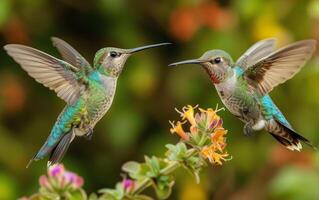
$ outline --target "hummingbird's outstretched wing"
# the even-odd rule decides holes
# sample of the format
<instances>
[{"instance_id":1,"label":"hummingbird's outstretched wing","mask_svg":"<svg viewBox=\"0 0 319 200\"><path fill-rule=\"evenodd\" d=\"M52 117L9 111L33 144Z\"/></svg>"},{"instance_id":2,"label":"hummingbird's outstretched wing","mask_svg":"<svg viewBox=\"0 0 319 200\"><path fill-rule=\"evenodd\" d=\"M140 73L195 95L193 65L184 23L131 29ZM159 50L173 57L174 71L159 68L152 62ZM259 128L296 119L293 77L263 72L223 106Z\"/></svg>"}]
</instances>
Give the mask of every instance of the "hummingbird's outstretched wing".
<instances>
[{"instance_id":1,"label":"hummingbird's outstretched wing","mask_svg":"<svg viewBox=\"0 0 319 200\"><path fill-rule=\"evenodd\" d=\"M77 51L70 45L66 42L61 39L56 37L52 37L51 39L53 43L53 44L58 50L64 60L74 66L79 68L87 73L93 70L92 69L92 68L88 61Z\"/></svg>"},{"instance_id":2,"label":"hummingbird's outstretched wing","mask_svg":"<svg viewBox=\"0 0 319 200\"><path fill-rule=\"evenodd\" d=\"M275 50L275 46L276 40L272 38L267 38L269 39L262 40L256 43L247 50L236 62L236 66L240 66L244 71L250 66L254 65L255 64L261 59L268 56L269 55Z\"/></svg>"},{"instance_id":3,"label":"hummingbird's outstretched wing","mask_svg":"<svg viewBox=\"0 0 319 200\"><path fill-rule=\"evenodd\" d=\"M40 83L47 87L56 92L58 96L64 100L70 105L74 103L81 94L85 87L83 79L81 76L82 71L78 68L62 60L60 60L43 52L27 46L15 44L10 44L3 47L7 52L16 62L20 64L23 69L32 77L36 79Z\"/></svg>"},{"instance_id":4,"label":"hummingbird's outstretched wing","mask_svg":"<svg viewBox=\"0 0 319 200\"><path fill-rule=\"evenodd\" d=\"M300 70L316 49L316 40L303 40L284 47L283 47L257 62L257 63L248 68L244 73L244 77L250 85L256 88L257 92L262 96L269 93L273 88L291 78Z\"/></svg>"}]
</instances>

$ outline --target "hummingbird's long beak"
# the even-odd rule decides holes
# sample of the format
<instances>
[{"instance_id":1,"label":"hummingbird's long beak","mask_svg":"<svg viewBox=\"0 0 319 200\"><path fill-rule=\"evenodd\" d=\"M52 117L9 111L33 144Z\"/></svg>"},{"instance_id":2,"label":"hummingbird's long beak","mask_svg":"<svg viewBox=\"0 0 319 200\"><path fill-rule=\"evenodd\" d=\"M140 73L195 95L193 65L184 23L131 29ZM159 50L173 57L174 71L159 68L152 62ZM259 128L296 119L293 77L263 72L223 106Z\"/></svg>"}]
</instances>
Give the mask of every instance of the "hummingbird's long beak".
<instances>
[{"instance_id":1,"label":"hummingbird's long beak","mask_svg":"<svg viewBox=\"0 0 319 200\"><path fill-rule=\"evenodd\" d=\"M172 43L158 43L160 44L155 44L143 46L131 49L129 51L130 54L138 52L146 49L153 48L161 46L169 45Z\"/></svg>"},{"instance_id":2,"label":"hummingbird's long beak","mask_svg":"<svg viewBox=\"0 0 319 200\"><path fill-rule=\"evenodd\" d=\"M200 64L208 61L196 59L190 59L192 60L188 60L172 63L167 66L174 66L186 64Z\"/></svg>"}]
</instances>

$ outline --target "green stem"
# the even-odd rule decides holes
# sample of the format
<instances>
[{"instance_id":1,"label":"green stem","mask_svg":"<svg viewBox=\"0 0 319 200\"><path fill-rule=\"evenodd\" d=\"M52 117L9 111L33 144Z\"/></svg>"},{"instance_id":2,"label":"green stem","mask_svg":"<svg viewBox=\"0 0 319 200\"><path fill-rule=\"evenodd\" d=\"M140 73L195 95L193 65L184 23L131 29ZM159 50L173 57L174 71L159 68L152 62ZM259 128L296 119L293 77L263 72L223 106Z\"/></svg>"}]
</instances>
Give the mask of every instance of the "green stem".
<instances>
[{"instance_id":1,"label":"green stem","mask_svg":"<svg viewBox=\"0 0 319 200\"><path fill-rule=\"evenodd\" d=\"M145 178L141 183L137 185L131 193L133 195L139 194L140 193L146 189L148 187L152 185L152 180L149 178ZM176 161L170 161L169 165L161 170L160 173L164 175L166 175L170 174L175 171L175 170L181 166L180 162ZM188 158L196 154L197 153L196 149L189 149L186 154L187 155L186 157Z\"/></svg>"}]
</instances>

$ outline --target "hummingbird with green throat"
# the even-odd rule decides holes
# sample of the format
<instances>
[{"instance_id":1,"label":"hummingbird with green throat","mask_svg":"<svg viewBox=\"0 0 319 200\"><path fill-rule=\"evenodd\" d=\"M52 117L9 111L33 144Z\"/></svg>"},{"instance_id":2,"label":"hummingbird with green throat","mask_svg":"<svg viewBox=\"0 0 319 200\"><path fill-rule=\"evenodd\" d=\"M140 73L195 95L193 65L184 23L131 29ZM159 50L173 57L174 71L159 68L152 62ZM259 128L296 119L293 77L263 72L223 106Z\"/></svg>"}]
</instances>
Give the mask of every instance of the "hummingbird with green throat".
<instances>
[{"instance_id":1,"label":"hummingbird with green throat","mask_svg":"<svg viewBox=\"0 0 319 200\"><path fill-rule=\"evenodd\" d=\"M170 64L169 66L175 66L185 64L197 64L203 67L214 85L221 100L228 110L245 124L243 129L244 135L252 135L252 133L263 129L270 133L273 137L290 150L295 150L300 151L302 148L301 141L313 147L309 140L297 133L274 103L269 95L273 88L293 77L303 67L306 62L312 55L316 48L316 41L310 39L297 42L281 48L275 51L275 39L270 38L260 41L252 46L234 63L232 57L226 52L222 50L211 50L206 52L198 59L187 60Z\"/></svg>"},{"instance_id":2,"label":"hummingbird with green throat","mask_svg":"<svg viewBox=\"0 0 319 200\"><path fill-rule=\"evenodd\" d=\"M3 47L11 57L32 77L38 82L56 92L58 96L67 103L54 125L45 143L29 162L27 167L34 161L40 160L49 154L48 166L59 163L65 154L70 144L76 136L83 136L90 139L93 133L93 129L98 121L106 114L112 104L115 93L118 78L124 67L126 61L132 54L147 49L171 44L169 43L162 43L150 45L129 49L124 49L109 47L100 49L95 55L92 67L87 60L70 45L64 41L56 37L52 37L53 45L57 48L63 59L59 59L31 47L18 44L8 44Z\"/></svg>"}]
</instances>

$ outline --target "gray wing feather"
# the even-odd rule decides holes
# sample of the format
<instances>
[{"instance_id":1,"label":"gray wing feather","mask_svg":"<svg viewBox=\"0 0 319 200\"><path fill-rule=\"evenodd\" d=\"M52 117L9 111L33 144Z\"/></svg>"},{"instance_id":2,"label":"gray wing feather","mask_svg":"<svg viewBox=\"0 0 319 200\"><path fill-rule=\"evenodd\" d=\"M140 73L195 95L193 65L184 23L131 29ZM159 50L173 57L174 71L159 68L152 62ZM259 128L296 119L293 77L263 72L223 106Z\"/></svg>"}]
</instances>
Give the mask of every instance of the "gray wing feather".
<instances>
[{"instance_id":1,"label":"gray wing feather","mask_svg":"<svg viewBox=\"0 0 319 200\"><path fill-rule=\"evenodd\" d=\"M236 61L236 65L241 67L241 68L245 70L251 66L255 64L261 59L268 56L269 55L275 50L275 46L276 40L272 38L267 39L263 40L262 40L256 43L252 46Z\"/></svg>"},{"instance_id":2,"label":"gray wing feather","mask_svg":"<svg viewBox=\"0 0 319 200\"><path fill-rule=\"evenodd\" d=\"M316 48L316 40L303 40L284 47L274 52L265 58L259 61L254 65L248 68L245 72L244 76L248 82L250 84L255 87L260 95L264 95L270 92L273 88L291 78L303 67L306 62L312 55Z\"/></svg>"},{"instance_id":3,"label":"gray wing feather","mask_svg":"<svg viewBox=\"0 0 319 200\"><path fill-rule=\"evenodd\" d=\"M74 66L79 68L87 72L91 71L92 69L92 68L88 61L77 51L69 44L63 40L59 38L55 37L52 37L51 39L53 43L54 46L56 47L63 58L63 59Z\"/></svg>"},{"instance_id":4,"label":"gray wing feather","mask_svg":"<svg viewBox=\"0 0 319 200\"><path fill-rule=\"evenodd\" d=\"M15 44L10 44L3 47L7 52L16 62L20 64L23 69L32 77L37 81L47 87L56 92L58 96L64 100L69 104L73 104L80 95L84 87L85 86L78 81L77 71L79 73L79 69L64 61L53 57L43 52L27 46Z\"/></svg>"}]
</instances>

